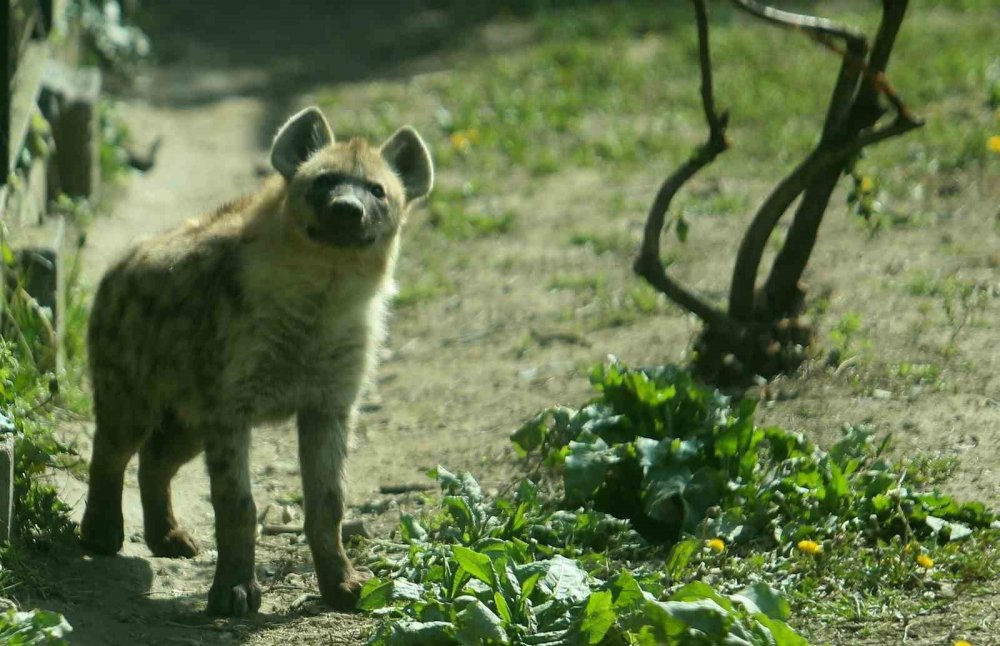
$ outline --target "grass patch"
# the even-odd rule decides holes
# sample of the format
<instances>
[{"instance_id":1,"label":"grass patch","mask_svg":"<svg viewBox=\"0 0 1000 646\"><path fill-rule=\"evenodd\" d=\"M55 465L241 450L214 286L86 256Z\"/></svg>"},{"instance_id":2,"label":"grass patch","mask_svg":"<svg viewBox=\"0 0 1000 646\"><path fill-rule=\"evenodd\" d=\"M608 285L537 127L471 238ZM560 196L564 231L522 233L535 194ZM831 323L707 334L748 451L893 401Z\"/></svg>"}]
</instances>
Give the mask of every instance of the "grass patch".
<instances>
[{"instance_id":1,"label":"grass patch","mask_svg":"<svg viewBox=\"0 0 1000 646\"><path fill-rule=\"evenodd\" d=\"M574 292L574 304L563 310L560 318L564 321L578 321L591 330L627 326L641 319L665 311L667 305L664 297L653 288L644 283L631 283L624 287L612 286L604 274L586 275L577 275L568 274L555 276L549 283L549 289L555 292L562 291Z\"/></svg>"},{"instance_id":2,"label":"grass patch","mask_svg":"<svg viewBox=\"0 0 1000 646\"><path fill-rule=\"evenodd\" d=\"M628 232L620 231L607 233L591 232L576 232L569 236L568 243L573 246L588 248L598 255L608 254L629 255L635 252L639 244Z\"/></svg>"},{"instance_id":3,"label":"grass patch","mask_svg":"<svg viewBox=\"0 0 1000 646\"><path fill-rule=\"evenodd\" d=\"M947 357L952 356L957 352L959 335L966 327L983 325L985 313L1000 294L1000 290L989 282L964 279L954 276L943 277L925 272L916 272L911 275L906 288L909 295L916 297L931 299L937 302L946 321L949 331L947 339L940 347L940 353ZM929 314L930 308L923 307L922 313Z\"/></svg>"}]
</instances>

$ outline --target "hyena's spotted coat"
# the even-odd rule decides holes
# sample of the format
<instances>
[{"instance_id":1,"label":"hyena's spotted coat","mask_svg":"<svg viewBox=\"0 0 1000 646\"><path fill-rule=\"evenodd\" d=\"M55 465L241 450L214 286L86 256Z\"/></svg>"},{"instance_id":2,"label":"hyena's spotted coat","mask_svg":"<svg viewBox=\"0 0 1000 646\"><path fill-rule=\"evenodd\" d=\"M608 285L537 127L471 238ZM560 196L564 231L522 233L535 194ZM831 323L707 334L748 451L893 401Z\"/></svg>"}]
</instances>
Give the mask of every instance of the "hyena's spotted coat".
<instances>
[{"instance_id":1,"label":"hyena's spotted coat","mask_svg":"<svg viewBox=\"0 0 1000 646\"><path fill-rule=\"evenodd\" d=\"M173 516L169 483L181 465L205 450L216 520L217 566L207 605L210 613L239 615L259 608L261 592L254 575L255 511L248 466L250 428L258 423L297 416L306 529L323 597L336 607L352 607L365 575L352 567L342 547L340 528L344 507L342 465L358 392L374 367L398 246L398 235L410 202L429 193L433 174L430 156L415 130L402 128L378 149L359 139L337 144L322 114L313 107L298 114L279 130L270 156L277 172L259 191L185 226L136 247L104 276L94 301L88 338L97 422L87 506L81 529L83 544L100 553L117 553L123 542L121 502L124 469L131 456L140 452L139 477L147 545L158 556L193 556L198 548Z\"/></svg>"}]
</instances>

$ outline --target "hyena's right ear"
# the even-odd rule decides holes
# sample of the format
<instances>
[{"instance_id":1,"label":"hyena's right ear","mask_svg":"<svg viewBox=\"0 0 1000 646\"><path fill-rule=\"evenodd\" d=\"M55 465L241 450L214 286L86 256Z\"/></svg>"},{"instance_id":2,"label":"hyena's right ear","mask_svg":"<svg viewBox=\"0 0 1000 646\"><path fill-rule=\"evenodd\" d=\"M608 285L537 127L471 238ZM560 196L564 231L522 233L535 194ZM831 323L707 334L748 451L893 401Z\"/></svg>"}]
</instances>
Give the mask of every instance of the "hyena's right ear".
<instances>
[{"instance_id":1,"label":"hyena's right ear","mask_svg":"<svg viewBox=\"0 0 1000 646\"><path fill-rule=\"evenodd\" d=\"M277 132L270 155L271 163L276 170L289 180L294 176L299 166L317 151L332 143L334 138L331 128L320 110L313 106L301 111L290 118Z\"/></svg>"}]
</instances>

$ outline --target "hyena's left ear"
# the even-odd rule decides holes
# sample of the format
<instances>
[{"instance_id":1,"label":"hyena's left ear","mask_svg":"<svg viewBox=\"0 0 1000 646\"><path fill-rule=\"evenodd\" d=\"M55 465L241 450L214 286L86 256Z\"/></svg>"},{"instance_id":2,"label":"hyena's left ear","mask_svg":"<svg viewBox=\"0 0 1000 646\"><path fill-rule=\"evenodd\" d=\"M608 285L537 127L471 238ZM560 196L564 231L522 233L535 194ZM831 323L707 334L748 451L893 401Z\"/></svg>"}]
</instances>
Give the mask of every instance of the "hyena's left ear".
<instances>
[{"instance_id":1,"label":"hyena's left ear","mask_svg":"<svg viewBox=\"0 0 1000 646\"><path fill-rule=\"evenodd\" d=\"M277 132L272 148L270 158L274 168L289 180L294 176L299 166L317 151L332 143L334 138L331 128L320 110L313 106L300 111L290 118Z\"/></svg>"},{"instance_id":2,"label":"hyena's left ear","mask_svg":"<svg viewBox=\"0 0 1000 646\"><path fill-rule=\"evenodd\" d=\"M381 154L403 182L407 202L423 197L429 193L433 184L433 165L429 151L416 130L409 126L404 126L391 136L381 147Z\"/></svg>"}]
</instances>

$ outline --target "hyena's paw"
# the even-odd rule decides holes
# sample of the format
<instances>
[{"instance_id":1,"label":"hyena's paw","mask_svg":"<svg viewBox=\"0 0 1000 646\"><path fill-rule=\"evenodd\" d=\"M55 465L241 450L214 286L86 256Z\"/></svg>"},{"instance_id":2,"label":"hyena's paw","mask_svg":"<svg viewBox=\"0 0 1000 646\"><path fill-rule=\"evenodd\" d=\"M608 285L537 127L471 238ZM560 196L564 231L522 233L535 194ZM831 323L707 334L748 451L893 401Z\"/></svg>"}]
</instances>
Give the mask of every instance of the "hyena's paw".
<instances>
[{"instance_id":1,"label":"hyena's paw","mask_svg":"<svg viewBox=\"0 0 1000 646\"><path fill-rule=\"evenodd\" d=\"M335 610L347 612L355 610L363 587L373 576L369 570L351 568L340 582L324 584L321 578L320 583L320 590L323 600Z\"/></svg>"},{"instance_id":2,"label":"hyena's paw","mask_svg":"<svg viewBox=\"0 0 1000 646\"><path fill-rule=\"evenodd\" d=\"M233 585L214 583L208 595L207 611L209 615L238 617L257 612L261 603L261 589L259 584L255 579L248 582Z\"/></svg>"},{"instance_id":3,"label":"hyena's paw","mask_svg":"<svg viewBox=\"0 0 1000 646\"><path fill-rule=\"evenodd\" d=\"M80 542L85 549L103 555L114 555L120 551L124 542L124 532L121 518L112 518L104 517L88 507L80 527Z\"/></svg>"},{"instance_id":4,"label":"hyena's paw","mask_svg":"<svg viewBox=\"0 0 1000 646\"><path fill-rule=\"evenodd\" d=\"M154 556L170 558L191 558L197 555L199 551L196 541L183 529L175 528L166 533L166 535L157 537L148 535L146 537L147 545Z\"/></svg>"}]
</instances>

